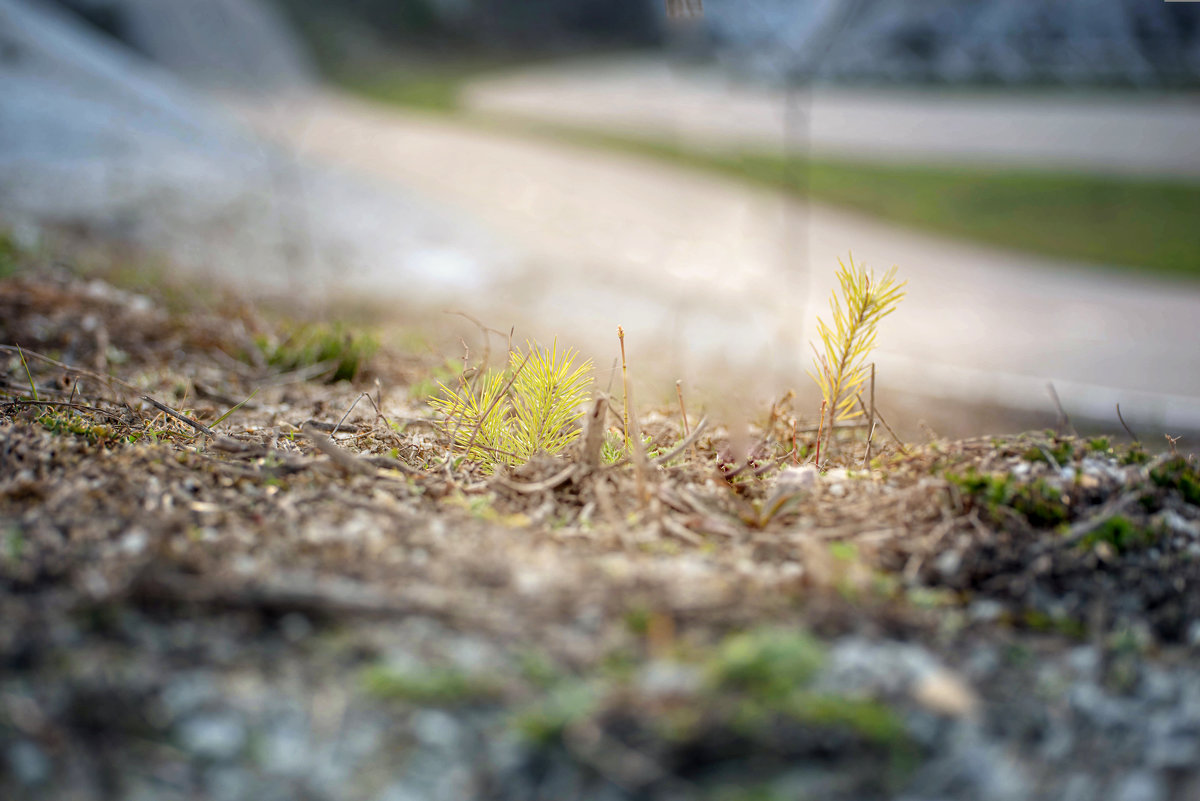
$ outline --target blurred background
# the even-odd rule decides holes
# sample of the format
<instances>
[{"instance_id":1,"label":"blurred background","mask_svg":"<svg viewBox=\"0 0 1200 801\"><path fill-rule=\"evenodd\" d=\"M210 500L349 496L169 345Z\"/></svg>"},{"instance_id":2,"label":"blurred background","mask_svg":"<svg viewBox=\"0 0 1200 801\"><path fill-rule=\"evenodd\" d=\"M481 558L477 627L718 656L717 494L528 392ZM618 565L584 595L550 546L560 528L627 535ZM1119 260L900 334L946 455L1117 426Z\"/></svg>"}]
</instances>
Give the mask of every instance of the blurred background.
<instances>
[{"instance_id":1,"label":"blurred background","mask_svg":"<svg viewBox=\"0 0 1200 801\"><path fill-rule=\"evenodd\" d=\"M838 259L898 270L909 295L881 327L877 354L880 408L905 436L985 434L1057 424L1050 386L1079 429L1119 433L1115 404L1143 440L1200 433L1200 4L1149 0L903 0L687 0L673 17L661 0L0 0L0 222L19 243L34 244L54 230L149 249L182 269L255 292L307 298L366 297L392 315L478 339L474 325L439 310L458 310L518 337L565 342L596 356L605 385L622 324L642 403L672 398L676 378L703 404L724 414L754 414L791 387L800 413L814 419L820 402L806 371L818 314L826 317Z\"/></svg>"}]
</instances>

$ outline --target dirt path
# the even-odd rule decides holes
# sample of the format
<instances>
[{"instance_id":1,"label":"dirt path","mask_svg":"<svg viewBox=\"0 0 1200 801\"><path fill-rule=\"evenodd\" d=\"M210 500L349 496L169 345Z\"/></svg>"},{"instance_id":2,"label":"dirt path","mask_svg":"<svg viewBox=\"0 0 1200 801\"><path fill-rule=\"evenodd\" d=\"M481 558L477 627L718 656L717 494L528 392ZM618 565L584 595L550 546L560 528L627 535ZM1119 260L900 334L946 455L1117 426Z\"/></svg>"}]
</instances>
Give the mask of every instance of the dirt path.
<instances>
[{"instance_id":1,"label":"dirt path","mask_svg":"<svg viewBox=\"0 0 1200 801\"><path fill-rule=\"evenodd\" d=\"M400 182L462 209L465 219L480 219L524 253L515 274L503 275L462 300L461 307L537 336L557 335L610 355L615 325L624 324L634 348L651 341L660 350L636 354L696 383L714 374L701 368L717 360L758 363L775 388L802 384L813 318L824 309L837 259L849 252L876 269L898 264L910 294L882 333L879 360L882 384L900 395L944 395L958 402L990 402L1014 408L1050 410L1044 383L1053 381L1066 408L1074 415L1108 420L1117 401L1134 422L1156 429L1200 428L1200 352L1178 344L1196 339L1200 288L1132 279L1090 269L938 239L728 181L636 158L490 133L445 120L403 114L328 94L245 111L258 127L310 157L360 171L375 180Z\"/></svg>"}]
</instances>

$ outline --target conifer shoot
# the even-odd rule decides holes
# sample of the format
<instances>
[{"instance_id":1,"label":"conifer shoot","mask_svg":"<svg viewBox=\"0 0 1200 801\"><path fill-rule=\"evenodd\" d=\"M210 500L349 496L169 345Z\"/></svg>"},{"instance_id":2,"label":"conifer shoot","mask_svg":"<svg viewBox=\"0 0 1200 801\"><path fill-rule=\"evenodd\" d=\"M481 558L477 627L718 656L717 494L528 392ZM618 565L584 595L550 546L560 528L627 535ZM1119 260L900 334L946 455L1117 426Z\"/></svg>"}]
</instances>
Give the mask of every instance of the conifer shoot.
<instances>
[{"instance_id":1,"label":"conifer shoot","mask_svg":"<svg viewBox=\"0 0 1200 801\"><path fill-rule=\"evenodd\" d=\"M869 373L867 357L876 344L877 326L880 320L892 313L905 294L903 288L907 282L896 282L896 267L891 267L879 280L862 265L855 265L851 255L848 266L839 259L838 279L841 289L841 298L836 291L830 297L833 325L818 317L817 326L821 349L813 345L815 370L809 373L820 388L824 402L829 411L830 424L825 435L827 442L831 439L835 423L851 420L863 413L855 404Z\"/></svg>"}]
</instances>

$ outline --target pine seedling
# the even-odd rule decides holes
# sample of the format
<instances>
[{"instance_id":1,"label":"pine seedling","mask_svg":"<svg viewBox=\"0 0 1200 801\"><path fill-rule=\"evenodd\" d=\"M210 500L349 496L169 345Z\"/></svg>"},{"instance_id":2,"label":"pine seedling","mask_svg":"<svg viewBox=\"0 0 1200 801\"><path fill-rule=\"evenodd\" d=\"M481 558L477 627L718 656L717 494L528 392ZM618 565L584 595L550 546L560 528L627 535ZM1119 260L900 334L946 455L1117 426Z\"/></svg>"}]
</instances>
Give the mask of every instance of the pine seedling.
<instances>
[{"instance_id":1,"label":"pine seedling","mask_svg":"<svg viewBox=\"0 0 1200 801\"><path fill-rule=\"evenodd\" d=\"M866 359L876 343L877 327L880 320L892 313L905 294L902 290L906 283L895 281L896 268L892 267L878 280L861 265L855 265L851 256L849 267L839 260L838 278L841 288L841 299L836 291L831 294L830 306L833 317L833 326L818 317L817 326L822 345L820 350L813 346L815 372L809 373L821 389L824 407L828 409L829 425L825 439L831 439L835 423L854 419L862 413L856 402L869 372Z\"/></svg>"},{"instance_id":2,"label":"pine seedling","mask_svg":"<svg viewBox=\"0 0 1200 801\"><path fill-rule=\"evenodd\" d=\"M526 460L537 452L558 454L580 436L581 430L576 424L584 413L582 406L592 382L590 359L573 370L575 354L569 349L559 358L556 339L550 349L538 349L530 342L530 356L524 370L517 374L512 389L512 423L510 427L518 455ZM520 354L514 351L510 363L514 370L521 359Z\"/></svg>"},{"instance_id":3,"label":"pine seedling","mask_svg":"<svg viewBox=\"0 0 1200 801\"><path fill-rule=\"evenodd\" d=\"M581 407L592 381L590 359L575 367L576 355L570 348L560 355L556 340L548 350L527 342L528 352L523 354L518 347L511 352L508 370L487 372L474 387L462 378L456 391L440 381L441 394L430 398L429 404L446 416L446 428L451 432L455 447L490 471L500 465L515 466L524 463L538 453L559 454L581 434L577 423L583 413Z\"/></svg>"}]
</instances>

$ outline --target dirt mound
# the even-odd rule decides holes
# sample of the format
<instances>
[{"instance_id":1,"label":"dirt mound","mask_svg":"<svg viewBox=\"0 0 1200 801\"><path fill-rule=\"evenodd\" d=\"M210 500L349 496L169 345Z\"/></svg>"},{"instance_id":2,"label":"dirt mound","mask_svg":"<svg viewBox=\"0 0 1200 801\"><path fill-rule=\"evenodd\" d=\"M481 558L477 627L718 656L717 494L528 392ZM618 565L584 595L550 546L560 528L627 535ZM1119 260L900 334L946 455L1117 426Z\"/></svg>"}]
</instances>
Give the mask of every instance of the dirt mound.
<instances>
[{"instance_id":1,"label":"dirt mound","mask_svg":"<svg viewBox=\"0 0 1200 801\"><path fill-rule=\"evenodd\" d=\"M767 798L1052 799L1114 787L1126 797L1182 801L1200 791L1200 674L1185 650L1200 645L1193 588L1200 556L1200 478L1194 460L1045 434L1010 439L906 446L878 443L865 467L862 441L846 430L823 468L793 465L793 441L807 449L816 432L792 431L779 404L759 428L749 460L737 458L728 431L692 419L690 436L668 415L641 413L647 454L591 462L588 451L489 476L451 450L452 434L409 392L435 365L297 320L291 330L226 299L200 303L156 287L141 295L15 256L0 287L0 519L4 520L0 586L0 791L23 798L182 798L205 793L233 799L556 798L667 799L757 793Z\"/></svg>"}]
</instances>

